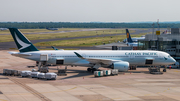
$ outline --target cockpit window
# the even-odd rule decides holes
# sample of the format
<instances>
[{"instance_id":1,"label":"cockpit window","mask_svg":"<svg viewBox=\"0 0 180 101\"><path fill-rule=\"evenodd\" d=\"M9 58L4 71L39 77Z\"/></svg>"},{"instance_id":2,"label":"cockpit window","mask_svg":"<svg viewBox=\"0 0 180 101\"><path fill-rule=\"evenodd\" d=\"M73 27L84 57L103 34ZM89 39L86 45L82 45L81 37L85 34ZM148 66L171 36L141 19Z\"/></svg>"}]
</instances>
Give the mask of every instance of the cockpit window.
<instances>
[{"instance_id":1,"label":"cockpit window","mask_svg":"<svg viewBox=\"0 0 180 101\"><path fill-rule=\"evenodd\" d=\"M168 59L169 58L172 56L168 55Z\"/></svg>"}]
</instances>

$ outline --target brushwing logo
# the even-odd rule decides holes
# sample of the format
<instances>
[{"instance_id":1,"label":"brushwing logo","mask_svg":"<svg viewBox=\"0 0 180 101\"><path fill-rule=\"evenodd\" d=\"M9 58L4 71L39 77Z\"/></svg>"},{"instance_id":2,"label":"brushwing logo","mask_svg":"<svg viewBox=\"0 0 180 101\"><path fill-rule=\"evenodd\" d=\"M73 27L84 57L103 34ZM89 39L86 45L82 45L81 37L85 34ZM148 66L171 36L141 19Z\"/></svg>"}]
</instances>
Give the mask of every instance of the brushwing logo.
<instances>
[{"instance_id":1,"label":"brushwing logo","mask_svg":"<svg viewBox=\"0 0 180 101\"><path fill-rule=\"evenodd\" d=\"M24 42L20 40L18 36L17 36L15 32L14 31L15 37L18 43L22 46L19 50L21 50L30 46L31 44L24 43Z\"/></svg>"}]
</instances>

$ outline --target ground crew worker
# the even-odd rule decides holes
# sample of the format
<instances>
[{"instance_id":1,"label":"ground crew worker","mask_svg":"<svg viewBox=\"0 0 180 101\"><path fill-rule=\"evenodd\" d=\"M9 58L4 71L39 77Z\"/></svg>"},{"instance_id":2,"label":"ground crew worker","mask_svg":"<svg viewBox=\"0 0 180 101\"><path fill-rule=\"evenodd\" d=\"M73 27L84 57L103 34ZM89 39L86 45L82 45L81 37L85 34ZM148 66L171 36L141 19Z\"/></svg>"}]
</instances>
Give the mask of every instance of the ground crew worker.
<instances>
[{"instance_id":1,"label":"ground crew worker","mask_svg":"<svg viewBox=\"0 0 180 101\"><path fill-rule=\"evenodd\" d=\"M171 66L169 66L169 69L171 69Z\"/></svg>"}]
</instances>

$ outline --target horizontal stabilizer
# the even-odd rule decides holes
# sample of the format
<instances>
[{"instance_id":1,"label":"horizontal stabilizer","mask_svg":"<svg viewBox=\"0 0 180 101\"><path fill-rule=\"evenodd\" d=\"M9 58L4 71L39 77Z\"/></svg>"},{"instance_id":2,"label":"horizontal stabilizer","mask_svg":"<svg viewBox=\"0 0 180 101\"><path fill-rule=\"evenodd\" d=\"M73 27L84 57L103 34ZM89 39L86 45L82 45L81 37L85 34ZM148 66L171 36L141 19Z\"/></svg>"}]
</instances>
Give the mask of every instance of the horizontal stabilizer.
<instances>
[{"instance_id":1,"label":"horizontal stabilizer","mask_svg":"<svg viewBox=\"0 0 180 101\"><path fill-rule=\"evenodd\" d=\"M14 56L31 56L31 54L24 53L14 52L7 52L10 54Z\"/></svg>"}]
</instances>

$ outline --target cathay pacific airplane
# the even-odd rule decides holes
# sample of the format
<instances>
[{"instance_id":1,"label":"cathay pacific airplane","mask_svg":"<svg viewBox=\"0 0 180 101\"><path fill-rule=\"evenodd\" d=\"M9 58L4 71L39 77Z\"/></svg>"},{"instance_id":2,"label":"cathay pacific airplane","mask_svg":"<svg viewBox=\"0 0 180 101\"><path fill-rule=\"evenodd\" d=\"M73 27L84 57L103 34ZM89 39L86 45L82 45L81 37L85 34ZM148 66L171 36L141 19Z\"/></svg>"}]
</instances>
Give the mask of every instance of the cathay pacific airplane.
<instances>
[{"instance_id":1,"label":"cathay pacific airplane","mask_svg":"<svg viewBox=\"0 0 180 101\"><path fill-rule=\"evenodd\" d=\"M41 62L45 62L40 60L41 55L46 55L48 60L44 63L59 65L66 65L64 66L70 65L79 66L83 66L90 67L86 70L94 72L96 70L100 67L105 67L114 69L118 69L120 71L127 71L130 65L134 66L135 65L139 65L137 66L144 65L168 65L173 64L176 62L168 53L160 51L139 50L134 51L132 50L64 50L58 51L54 50L44 51L39 51L22 33L16 28L9 28L9 29L16 44L19 50L19 52L9 52L11 55L16 56L23 58Z\"/></svg>"}]
</instances>

